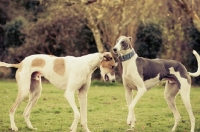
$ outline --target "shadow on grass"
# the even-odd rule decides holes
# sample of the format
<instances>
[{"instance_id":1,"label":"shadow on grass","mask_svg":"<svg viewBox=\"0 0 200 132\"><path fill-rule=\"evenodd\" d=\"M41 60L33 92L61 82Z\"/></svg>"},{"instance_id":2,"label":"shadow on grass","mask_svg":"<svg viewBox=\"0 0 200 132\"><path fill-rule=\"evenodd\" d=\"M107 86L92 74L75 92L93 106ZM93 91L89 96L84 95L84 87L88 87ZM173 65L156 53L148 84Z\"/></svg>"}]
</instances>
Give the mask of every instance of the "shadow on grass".
<instances>
[{"instance_id":1,"label":"shadow on grass","mask_svg":"<svg viewBox=\"0 0 200 132\"><path fill-rule=\"evenodd\" d=\"M113 82L115 83L109 82L105 82L102 80L92 80L91 85L92 86L122 86L122 84L118 82Z\"/></svg>"}]
</instances>

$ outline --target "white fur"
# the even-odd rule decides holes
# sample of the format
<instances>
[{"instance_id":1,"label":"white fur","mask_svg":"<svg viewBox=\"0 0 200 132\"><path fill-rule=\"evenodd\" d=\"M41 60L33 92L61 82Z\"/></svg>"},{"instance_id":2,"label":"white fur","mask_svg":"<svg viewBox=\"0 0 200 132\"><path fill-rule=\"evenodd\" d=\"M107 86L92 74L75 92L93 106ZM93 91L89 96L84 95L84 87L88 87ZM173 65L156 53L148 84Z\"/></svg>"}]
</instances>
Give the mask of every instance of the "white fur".
<instances>
[{"instance_id":1,"label":"white fur","mask_svg":"<svg viewBox=\"0 0 200 132\"><path fill-rule=\"evenodd\" d=\"M137 54L135 54L132 58L122 62L123 69L123 73L122 77L124 86L125 88L125 92L128 109L128 111L127 124L131 125L131 129L134 129L135 125L136 119L134 112L135 105L136 105L138 101L143 95L146 91L161 81L159 80L160 74L159 74L154 78L144 81L143 80L138 72L138 68L136 64ZM175 101L175 97L179 91L180 91L181 96L190 117L191 125L191 127L190 132L194 132L195 124L195 119L192 110L190 100L190 89L191 85L188 81L188 80L180 76L180 75L179 71L175 71L173 67L171 67L170 69L169 67L170 73L171 74L173 74L177 78L180 83L180 89L178 83L174 80L169 78L165 78L169 81L166 82L165 91L164 95L165 99L173 113L175 121L172 131L176 131L175 130L181 117L177 109L176 108ZM130 53L134 50L130 44L128 43L129 44L128 48L124 50L125 49L121 46L123 45L122 41L130 39L131 41L130 37L122 36L120 37L119 37L116 44L113 48L113 51L119 55L123 56ZM198 71L194 73L189 73L190 76L194 76L195 77L200 75L200 58L198 54L194 51L193 52L194 54L197 59L198 63ZM132 96L132 90L136 90L138 91L133 100Z\"/></svg>"},{"instance_id":2,"label":"white fur","mask_svg":"<svg viewBox=\"0 0 200 132\"><path fill-rule=\"evenodd\" d=\"M194 50L193 49L193 54L194 54L197 60L198 66L199 68L200 66L200 57L198 53ZM200 67L199 69L198 67L197 72L194 73L188 72L190 76L195 77L199 76L200 74Z\"/></svg>"},{"instance_id":3,"label":"white fur","mask_svg":"<svg viewBox=\"0 0 200 132\"><path fill-rule=\"evenodd\" d=\"M29 118L32 107L36 104L37 101L40 96L42 90L41 81L41 76L44 76L49 82L55 86L60 89L65 90L64 96L68 101L73 110L74 114L74 119L70 129L71 132L75 132L80 118L81 118L81 124L85 132L89 132L87 124L87 92L90 86L91 80L91 76L96 68L100 67L101 73L105 81L105 75L107 75L109 80L111 81L115 80L115 75L109 73L114 70L109 68L113 64L115 67L114 58L112 61L108 61L104 60L105 55L112 57L111 53L107 52L104 53L96 53L87 55L80 57L74 57L70 56L62 57L58 57L46 55L32 55L24 59L21 63L17 64L11 64L0 62L0 66L13 67L18 68L16 75L18 86L18 95L15 102L12 107L10 111L10 115L11 129L15 131L19 131L15 123L14 118L15 111L18 106L22 100L26 97L28 93L30 93L29 97L29 101L27 105L23 114L28 127L32 129L37 129L33 127ZM80 113L75 103L74 94L77 89L79 92L78 97L80 105ZM106 67L101 67L105 62L110 64ZM56 63L55 60L60 59L61 61ZM59 66L55 68L56 64Z\"/></svg>"},{"instance_id":4,"label":"white fur","mask_svg":"<svg viewBox=\"0 0 200 132\"><path fill-rule=\"evenodd\" d=\"M148 90L149 89L151 88L160 82L159 78L160 76L160 75L159 73L156 77L145 81L144 80L145 86Z\"/></svg>"}]
</instances>

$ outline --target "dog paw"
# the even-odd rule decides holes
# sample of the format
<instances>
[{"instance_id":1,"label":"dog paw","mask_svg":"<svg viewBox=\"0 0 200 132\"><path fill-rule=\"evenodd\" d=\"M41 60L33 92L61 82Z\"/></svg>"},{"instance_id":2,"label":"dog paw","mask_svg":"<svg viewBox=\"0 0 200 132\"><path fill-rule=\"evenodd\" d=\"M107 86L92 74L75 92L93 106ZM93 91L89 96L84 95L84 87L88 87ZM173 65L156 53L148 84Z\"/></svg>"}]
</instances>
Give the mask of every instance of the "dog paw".
<instances>
[{"instance_id":1,"label":"dog paw","mask_svg":"<svg viewBox=\"0 0 200 132\"><path fill-rule=\"evenodd\" d=\"M88 127L86 123L82 123L84 124L81 124L82 129L83 127L84 132L91 132Z\"/></svg>"},{"instance_id":2,"label":"dog paw","mask_svg":"<svg viewBox=\"0 0 200 132\"><path fill-rule=\"evenodd\" d=\"M33 125L27 127L32 130L37 130L37 128L33 127L31 126Z\"/></svg>"},{"instance_id":3,"label":"dog paw","mask_svg":"<svg viewBox=\"0 0 200 132\"><path fill-rule=\"evenodd\" d=\"M126 132L133 132L135 130L133 129L127 129Z\"/></svg>"},{"instance_id":4,"label":"dog paw","mask_svg":"<svg viewBox=\"0 0 200 132\"><path fill-rule=\"evenodd\" d=\"M37 130L37 128L30 128L33 130Z\"/></svg>"},{"instance_id":5,"label":"dog paw","mask_svg":"<svg viewBox=\"0 0 200 132\"><path fill-rule=\"evenodd\" d=\"M134 129L136 122L137 121L132 121L131 124L131 129Z\"/></svg>"},{"instance_id":6,"label":"dog paw","mask_svg":"<svg viewBox=\"0 0 200 132\"><path fill-rule=\"evenodd\" d=\"M128 116L127 121L127 125L131 125L132 123L132 117L130 116Z\"/></svg>"},{"instance_id":7,"label":"dog paw","mask_svg":"<svg viewBox=\"0 0 200 132\"><path fill-rule=\"evenodd\" d=\"M14 131L18 131L18 128L15 126L10 128L12 129L10 130Z\"/></svg>"},{"instance_id":8,"label":"dog paw","mask_svg":"<svg viewBox=\"0 0 200 132\"><path fill-rule=\"evenodd\" d=\"M132 117L134 116L128 116L127 121L127 125L131 125L131 129L134 129L136 123L136 119L134 118Z\"/></svg>"},{"instance_id":9,"label":"dog paw","mask_svg":"<svg viewBox=\"0 0 200 132\"><path fill-rule=\"evenodd\" d=\"M72 128L70 128L70 132L76 132L76 130Z\"/></svg>"}]
</instances>

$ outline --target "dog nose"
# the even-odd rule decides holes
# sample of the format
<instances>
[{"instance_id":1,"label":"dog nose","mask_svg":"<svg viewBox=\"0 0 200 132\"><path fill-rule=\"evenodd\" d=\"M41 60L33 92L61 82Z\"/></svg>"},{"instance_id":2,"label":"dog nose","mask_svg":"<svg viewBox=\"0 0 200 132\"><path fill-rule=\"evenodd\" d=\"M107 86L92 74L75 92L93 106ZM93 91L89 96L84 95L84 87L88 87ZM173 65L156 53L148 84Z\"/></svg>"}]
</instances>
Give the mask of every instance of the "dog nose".
<instances>
[{"instance_id":1,"label":"dog nose","mask_svg":"<svg viewBox=\"0 0 200 132\"><path fill-rule=\"evenodd\" d=\"M113 48L113 51L116 52L117 52L117 48Z\"/></svg>"},{"instance_id":2,"label":"dog nose","mask_svg":"<svg viewBox=\"0 0 200 132\"><path fill-rule=\"evenodd\" d=\"M116 82L114 81L116 80L112 80L112 83Z\"/></svg>"}]
</instances>

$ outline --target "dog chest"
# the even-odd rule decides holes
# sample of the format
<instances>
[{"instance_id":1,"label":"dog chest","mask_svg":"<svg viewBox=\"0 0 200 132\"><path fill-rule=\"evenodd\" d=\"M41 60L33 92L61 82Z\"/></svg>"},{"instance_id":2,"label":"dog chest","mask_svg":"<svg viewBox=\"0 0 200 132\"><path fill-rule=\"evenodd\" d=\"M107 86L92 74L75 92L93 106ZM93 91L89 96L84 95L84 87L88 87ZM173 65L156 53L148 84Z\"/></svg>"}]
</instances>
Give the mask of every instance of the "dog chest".
<instances>
[{"instance_id":1,"label":"dog chest","mask_svg":"<svg viewBox=\"0 0 200 132\"><path fill-rule=\"evenodd\" d=\"M144 83L142 78L141 77L138 73L137 71L133 71L135 72L131 72L123 73L123 80L124 84L125 84L129 87L133 89L137 90L137 87L144 87Z\"/></svg>"}]
</instances>

